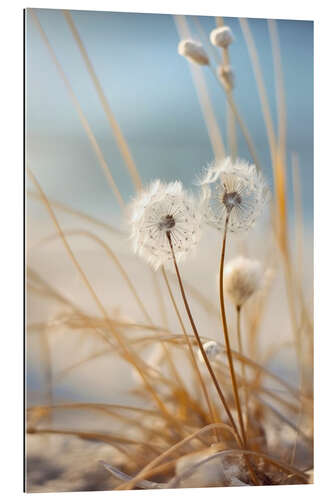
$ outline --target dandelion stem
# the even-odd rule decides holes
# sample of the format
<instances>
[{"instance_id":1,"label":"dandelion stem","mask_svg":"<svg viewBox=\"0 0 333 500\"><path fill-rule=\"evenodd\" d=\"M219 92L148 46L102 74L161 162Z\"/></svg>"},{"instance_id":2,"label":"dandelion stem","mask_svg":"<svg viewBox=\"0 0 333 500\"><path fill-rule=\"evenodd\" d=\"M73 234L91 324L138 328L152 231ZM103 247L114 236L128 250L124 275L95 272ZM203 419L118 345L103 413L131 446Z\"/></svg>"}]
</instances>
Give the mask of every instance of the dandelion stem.
<instances>
[{"instance_id":1,"label":"dandelion stem","mask_svg":"<svg viewBox=\"0 0 333 500\"><path fill-rule=\"evenodd\" d=\"M166 284L170 298L176 313L178 319L187 345L189 350L191 362L192 362L194 370L198 378L199 384L202 388L203 392L211 418L212 422L218 422L218 419L216 415L208 394L207 388L206 387L197 364L192 345L190 341L178 308L173 294L171 289L167 275L164 266L162 268L162 274ZM216 436L217 438L217 432L215 429Z\"/></svg>"},{"instance_id":2,"label":"dandelion stem","mask_svg":"<svg viewBox=\"0 0 333 500\"><path fill-rule=\"evenodd\" d=\"M248 391L247 387L246 370L245 365L243 359L244 353L242 340L241 333L241 306L237 306L236 308L237 318L237 335L238 349L239 353L241 356L241 368L242 376L244 391L245 400L246 418L246 422L248 422Z\"/></svg>"},{"instance_id":3,"label":"dandelion stem","mask_svg":"<svg viewBox=\"0 0 333 500\"><path fill-rule=\"evenodd\" d=\"M176 272L181 293L186 311L194 334L198 344L199 348L208 370L212 379L221 401L224 408L226 412L237 437L238 442L241 447L242 443L242 440L234 420L227 403L208 358L206 353L204 349L199 335L190 309L186 296L182 281L180 274L175 256L172 242L169 230L166 234L167 236L171 251L172 257Z\"/></svg>"},{"instance_id":4,"label":"dandelion stem","mask_svg":"<svg viewBox=\"0 0 333 500\"><path fill-rule=\"evenodd\" d=\"M228 330L226 317L224 300L223 279L224 264L226 244L226 240L230 211L226 218L223 240L220 267L220 279L219 283L220 287L220 303L221 313L226 350L229 366L235 400L241 432L243 444L246 448L246 438L244 425L242 413L240 403L236 378L235 372L234 370L232 354L230 344Z\"/></svg>"}]
</instances>

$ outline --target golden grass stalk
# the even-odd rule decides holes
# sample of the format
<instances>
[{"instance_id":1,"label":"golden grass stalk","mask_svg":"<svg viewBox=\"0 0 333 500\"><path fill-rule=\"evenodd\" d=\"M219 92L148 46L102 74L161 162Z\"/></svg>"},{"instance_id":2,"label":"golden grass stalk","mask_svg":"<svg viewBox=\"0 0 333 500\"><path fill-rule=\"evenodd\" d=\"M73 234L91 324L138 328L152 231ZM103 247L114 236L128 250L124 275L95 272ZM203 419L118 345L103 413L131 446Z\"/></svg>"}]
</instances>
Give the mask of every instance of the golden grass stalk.
<instances>
[{"instance_id":1,"label":"golden grass stalk","mask_svg":"<svg viewBox=\"0 0 333 500\"><path fill-rule=\"evenodd\" d=\"M103 240L93 233L89 231L85 230L72 230L62 233L67 237L78 236L85 237L92 240L100 246L105 251L109 258L111 258L122 277L128 286L128 287L144 317L146 321L152 325L153 323L152 319L143 303L128 274L116 255L113 251L110 246L106 244ZM61 236L57 234L54 236L48 237L40 243L46 243L51 241L56 238Z\"/></svg>"},{"instance_id":2,"label":"golden grass stalk","mask_svg":"<svg viewBox=\"0 0 333 500\"><path fill-rule=\"evenodd\" d=\"M193 64L189 64L190 70L205 122L212 147L216 160L224 158L225 154L225 149L222 137L218 125L207 89L203 74L202 69ZM190 30L185 16L174 15L174 19L179 35L180 39L187 38L192 38Z\"/></svg>"},{"instance_id":3,"label":"golden grass stalk","mask_svg":"<svg viewBox=\"0 0 333 500\"><path fill-rule=\"evenodd\" d=\"M224 25L224 21L223 17L216 17L215 20L216 18L216 23L217 27L222 27Z\"/></svg>"},{"instance_id":4,"label":"golden grass stalk","mask_svg":"<svg viewBox=\"0 0 333 500\"><path fill-rule=\"evenodd\" d=\"M287 197L285 153L286 118L282 68L281 59L276 26L273 21L269 22L269 27L272 43L273 57L275 72L277 101L279 110L279 143L277 146L275 134L266 91L257 52L250 28L246 19L240 19L240 23L248 48L256 80L269 142L273 171L275 190L275 202L276 206L275 223L277 234L277 238L283 259L286 287L288 301L291 321L300 373L302 372L301 351L301 343L296 315L296 305L294 297L293 282L293 276L294 272L290 257L290 253L288 240Z\"/></svg>"},{"instance_id":5,"label":"golden grass stalk","mask_svg":"<svg viewBox=\"0 0 333 500\"><path fill-rule=\"evenodd\" d=\"M78 114L79 118L98 160L100 165L111 188L121 208L125 209L125 204L111 173L106 161L88 122L85 116L78 100L66 75L63 70L47 37L42 27L34 10L30 10L32 18L34 21L37 27L60 76L64 83L68 91L69 95Z\"/></svg>"},{"instance_id":6,"label":"golden grass stalk","mask_svg":"<svg viewBox=\"0 0 333 500\"><path fill-rule=\"evenodd\" d=\"M276 94L276 99L278 118L278 137L279 153L281 157L281 160L284 164L286 160L286 108L285 95L283 81L283 73L281 55L280 51L277 27L275 20L270 19L267 21L272 45L273 60L275 76Z\"/></svg>"},{"instance_id":7,"label":"golden grass stalk","mask_svg":"<svg viewBox=\"0 0 333 500\"><path fill-rule=\"evenodd\" d=\"M255 74L261 105L266 127L270 147L272 164L274 167L276 160L276 142L272 118L271 115L266 91L257 52L250 28L246 19L241 17L239 20L247 45Z\"/></svg>"},{"instance_id":8,"label":"golden grass stalk","mask_svg":"<svg viewBox=\"0 0 333 500\"><path fill-rule=\"evenodd\" d=\"M94 225L102 228L115 234L123 236L126 234L120 229L115 227L81 211L77 210L66 204L58 202L59 201L48 198L51 206L56 208L64 212L84 220ZM37 201L42 201L39 193L34 192L29 190L27 193L29 197Z\"/></svg>"},{"instance_id":9,"label":"golden grass stalk","mask_svg":"<svg viewBox=\"0 0 333 500\"><path fill-rule=\"evenodd\" d=\"M136 190L138 191L143 187L133 158L128 145L119 125L112 111L109 103L106 97L88 54L73 20L70 11L63 10L63 14L67 22L71 32L77 44L79 49L100 101L109 123L112 129L118 146L131 177Z\"/></svg>"},{"instance_id":10,"label":"golden grass stalk","mask_svg":"<svg viewBox=\"0 0 333 500\"><path fill-rule=\"evenodd\" d=\"M233 96L225 87L217 77L211 65L210 68L214 77L217 81L224 91L229 105L234 115L236 120L238 123L245 140L247 144L248 149L255 165L260 171L261 165L250 133L244 121L239 112L235 102Z\"/></svg>"},{"instance_id":11,"label":"golden grass stalk","mask_svg":"<svg viewBox=\"0 0 333 500\"><path fill-rule=\"evenodd\" d=\"M228 143L230 152L233 159L237 158L237 137L236 130L235 117L233 111L231 110L229 102L227 100L227 123ZM215 47L212 47L208 37L203 28L198 17L194 16L194 21L199 33L202 42L205 46L208 53L212 54L212 56L217 62L218 65L220 63L216 54ZM227 66L231 63L230 62L228 47L222 50L222 60L221 64ZM217 18L217 24L219 27L218 20L219 20L221 26L223 26L223 18ZM231 89L225 91L232 93Z\"/></svg>"}]
</instances>

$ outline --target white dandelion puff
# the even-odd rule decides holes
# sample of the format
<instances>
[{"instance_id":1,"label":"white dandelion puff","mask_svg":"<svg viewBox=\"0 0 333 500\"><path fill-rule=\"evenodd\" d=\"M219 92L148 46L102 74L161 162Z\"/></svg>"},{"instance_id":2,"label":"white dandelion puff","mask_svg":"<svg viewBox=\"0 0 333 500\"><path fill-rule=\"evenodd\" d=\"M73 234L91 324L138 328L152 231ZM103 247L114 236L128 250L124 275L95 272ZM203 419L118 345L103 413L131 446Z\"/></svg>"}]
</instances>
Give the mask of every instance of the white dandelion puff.
<instances>
[{"instance_id":1,"label":"white dandelion puff","mask_svg":"<svg viewBox=\"0 0 333 500\"><path fill-rule=\"evenodd\" d=\"M204 344L203 343L203 348L209 360L210 361L214 361L221 352L221 348L219 344L217 342L213 341L209 341ZM204 359L202 355L201 351L198 351L198 356L201 362L204 363Z\"/></svg>"},{"instance_id":2,"label":"white dandelion puff","mask_svg":"<svg viewBox=\"0 0 333 500\"><path fill-rule=\"evenodd\" d=\"M234 41L234 37L231 29L227 26L222 26L224 27L219 27L214 29L210 34L210 40L213 45L223 48L227 48Z\"/></svg>"},{"instance_id":3,"label":"white dandelion puff","mask_svg":"<svg viewBox=\"0 0 333 500\"><path fill-rule=\"evenodd\" d=\"M201 212L198 208L198 204L191 195L185 192L180 181L166 184L156 179L148 189L142 192L133 200L130 209L131 237L134 251L142 257L156 269L163 265L171 264L173 259L169 240L169 236L177 262L183 261L196 247L201 233Z\"/></svg>"},{"instance_id":4,"label":"white dandelion puff","mask_svg":"<svg viewBox=\"0 0 333 500\"><path fill-rule=\"evenodd\" d=\"M207 169L199 183L202 187L202 202L206 204L205 213L206 222L222 232L224 229L228 217L228 230L235 232L245 230L253 226L257 218L261 213L269 197L269 191L265 181L261 173L257 171L255 165L251 165L245 161L238 159L234 162L228 157L222 161L214 164Z\"/></svg>"},{"instance_id":5,"label":"white dandelion puff","mask_svg":"<svg viewBox=\"0 0 333 500\"><path fill-rule=\"evenodd\" d=\"M238 256L227 263L224 270L224 288L227 294L236 307L241 307L261 286L263 282L263 272L261 264L256 260L249 259L242 256Z\"/></svg>"},{"instance_id":6,"label":"white dandelion puff","mask_svg":"<svg viewBox=\"0 0 333 500\"><path fill-rule=\"evenodd\" d=\"M209 65L209 59L203 46L199 43L193 40L187 39L179 42L178 47L178 53L183 56L190 60L192 63L196 63L200 65Z\"/></svg>"}]
</instances>

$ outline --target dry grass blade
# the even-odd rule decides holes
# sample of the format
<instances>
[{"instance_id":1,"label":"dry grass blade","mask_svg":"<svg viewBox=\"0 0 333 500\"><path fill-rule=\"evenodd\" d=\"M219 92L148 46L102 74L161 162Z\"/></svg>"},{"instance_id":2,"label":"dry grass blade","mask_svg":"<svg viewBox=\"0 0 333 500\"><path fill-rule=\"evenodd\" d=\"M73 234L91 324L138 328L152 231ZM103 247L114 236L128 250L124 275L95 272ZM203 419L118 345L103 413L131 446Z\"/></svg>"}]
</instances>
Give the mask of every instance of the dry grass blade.
<instances>
[{"instance_id":1,"label":"dry grass blade","mask_svg":"<svg viewBox=\"0 0 333 500\"><path fill-rule=\"evenodd\" d=\"M202 70L192 64L189 64L190 69L198 97L199 101L206 125L210 140L214 153L214 155L217 160L225 157L225 149L223 141L213 109L206 86ZM187 38L191 38L191 33L187 22L185 16L178 16L174 16L174 18L180 39Z\"/></svg>"},{"instance_id":2,"label":"dry grass blade","mask_svg":"<svg viewBox=\"0 0 333 500\"><path fill-rule=\"evenodd\" d=\"M67 22L71 32L77 44L89 74L91 78L99 98L115 137L120 151L130 174L136 190L140 190L142 186L141 180L128 145L117 121L112 111L93 66L76 27L71 15L69 11L64 10L63 14Z\"/></svg>"},{"instance_id":3,"label":"dry grass blade","mask_svg":"<svg viewBox=\"0 0 333 500\"><path fill-rule=\"evenodd\" d=\"M108 182L121 208L125 209L125 204L111 173L106 161L88 122L83 112L79 102L65 73L64 72L48 39L39 21L37 16L33 10L29 11L36 25L47 48L60 76L64 83L67 89L74 106L77 112L83 127L92 146Z\"/></svg>"},{"instance_id":4,"label":"dry grass blade","mask_svg":"<svg viewBox=\"0 0 333 500\"><path fill-rule=\"evenodd\" d=\"M153 324L151 317L147 311L136 290L128 274L116 255L109 246L103 240L93 233L89 231L81 230L73 230L64 232L66 237L79 236L88 238L96 242L100 247L104 249L106 253L112 260L119 271L122 277L128 286L140 309L143 315L148 323ZM38 244L51 242L55 238L59 238L60 236L58 233L57 235L49 237L45 239Z\"/></svg>"},{"instance_id":5,"label":"dry grass blade","mask_svg":"<svg viewBox=\"0 0 333 500\"><path fill-rule=\"evenodd\" d=\"M285 95L283 81L283 73L280 49L276 21L271 19L267 21L272 44L273 60L275 73L276 91L276 95L278 118L278 130L279 152L282 162L284 163L286 159L286 110Z\"/></svg>"},{"instance_id":6,"label":"dry grass blade","mask_svg":"<svg viewBox=\"0 0 333 500\"><path fill-rule=\"evenodd\" d=\"M120 229L113 226L104 222L81 211L76 210L73 208L65 204L49 198L49 202L51 206L56 208L64 212L77 217L91 223L96 226L100 227L114 234L121 236L126 236L126 233ZM28 196L38 201L42 201L39 194L28 190Z\"/></svg>"},{"instance_id":7,"label":"dry grass blade","mask_svg":"<svg viewBox=\"0 0 333 500\"><path fill-rule=\"evenodd\" d=\"M118 469L114 467L102 460L100 460L101 465L116 478L121 480L124 481L128 481L132 479L132 478ZM137 487L139 487L143 489L159 489L167 487L167 483L158 483L144 480L137 483Z\"/></svg>"},{"instance_id":8,"label":"dry grass blade","mask_svg":"<svg viewBox=\"0 0 333 500\"><path fill-rule=\"evenodd\" d=\"M261 69L257 52L248 22L245 18L240 18L239 21L248 47L257 83L260 100L261 102L262 110L266 126L271 154L272 164L275 165L276 159L276 141L273 123L270 111L269 104L265 87Z\"/></svg>"}]
</instances>

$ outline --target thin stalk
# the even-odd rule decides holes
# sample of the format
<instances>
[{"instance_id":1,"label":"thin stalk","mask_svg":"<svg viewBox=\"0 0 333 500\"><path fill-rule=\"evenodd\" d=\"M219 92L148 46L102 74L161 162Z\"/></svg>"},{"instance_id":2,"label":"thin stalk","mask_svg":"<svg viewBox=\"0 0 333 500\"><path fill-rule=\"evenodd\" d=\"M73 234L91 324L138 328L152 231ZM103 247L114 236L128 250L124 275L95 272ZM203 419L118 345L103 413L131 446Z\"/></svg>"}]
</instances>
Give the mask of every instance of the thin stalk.
<instances>
[{"instance_id":1,"label":"thin stalk","mask_svg":"<svg viewBox=\"0 0 333 500\"><path fill-rule=\"evenodd\" d=\"M66 204L58 202L59 201L49 198L48 198L50 205L60 210L65 213L75 216L88 222L92 224L102 228L110 232L119 236L126 236L126 233L121 230L94 217L89 215L84 212L77 210ZM27 193L28 197L36 200L42 202L41 198L39 194L28 190Z\"/></svg>"},{"instance_id":2,"label":"thin stalk","mask_svg":"<svg viewBox=\"0 0 333 500\"><path fill-rule=\"evenodd\" d=\"M261 106L266 128L269 144L273 169L276 163L276 140L272 118L265 86L258 55L252 34L248 23L245 18L240 18L239 20L248 49L249 53L251 59L257 85Z\"/></svg>"},{"instance_id":3,"label":"thin stalk","mask_svg":"<svg viewBox=\"0 0 333 500\"><path fill-rule=\"evenodd\" d=\"M230 422L236 434L239 445L242 446L243 443L236 425L227 403L208 358L203 346L198 332L190 309L186 296L182 281L177 263L175 256L172 242L170 233L168 230L167 236L170 247L171 253L177 276L180 289L184 304L191 326L199 347L201 353L211 377L221 401L224 408L228 416Z\"/></svg>"},{"instance_id":4,"label":"thin stalk","mask_svg":"<svg viewBox=\"0 0 333 500\"><path fill-rule=\"evenodd\" d=\"M252 157L254 164L259 171L261 167L259 160L252 138L249 131L238 110L232 94L232 93L228 92L224 85L217 76L212 66L210 64L209 67L214 77L218 83L220 87L224 90L228 103L238 123L243 135L248 147L248 149Z\"/></svg>"},{"instance_id":5,"label":"thin stalk","mask_svg":"<svg viewBox=\"0 0 333 500\"><path fill-rule=\"evenodd\" d=\"M202 388L203 392L211 418L212 422L218 422L218 419L216 415L208 394L208 392L198 366L193 349L192 345L190 341L187 333L177 305L169 283L166 272L163 265L162 270L162 274L166 284L170 298L174 308L182 330L185 340L189 350L190 355L190 359L192 363L193 367L198 379L199 384Z\"/></svg>"},{"instance_id":6,"label":"thin stalk","mask_svg":"<svg viewBox=\"0 0 333 500\"><path fill-rule=\"evenodd\" d=\"M103 155L102 151L84 114L81 106L65 73L41 25L37 16L33 10L29 10L32 18L35 23L46 46L59 74L65 85L76 110L83 127L98 159L99 163L114 194L121 209L125 210L125 203L109 169L108 165Z\"/></svg>"},{"instance_id":7,"label":"thin stalk","mask_svg":"<svg viewBox=\"0 0 333 500\"><path fill-rule=\"evenodd\" d=\"M220 287L220 303L221 313L225 343L230 372L235 400L241 432L243 444L246 446L246 438L244 425L242 413L240 403L237 383L234 368L232 355L229 338L226 316L224 300L223 279L224 264L226 244L226 240L229 217L230 214L228 214L226 220L224 234L223 239L221 259L220 266L220 279L219 283Z\"/></svg>"},{"instance_id":8,"label":"thin stalk","mask_svg":"<svg viewBox=\"0 0 333 500\"><path fill-rule=\"evenodd\" d=\"M185 388L184 384L177 370L168 347L165 342L161 342L162 347L164 354L164 356L175 379L178 387L181 387L184 392ZM153 282L157 297L159 308L160 313L164 327L167 328L168 326L168 321L163 299L156 273L152 273Z\"/></svg>"},{"instance_id":9,"label":"thin stalk","mask_svg":"<svg viewBox=\"0 0 333 500\"><path fill-rule=\"evenodd\" d=\"M142 188L142 183L129 147L120 127L112 111L109 103L106 97L88 54L69 11L63 10L63 14L67 22L71 32L78 46L80 52L92 81L102 106L115 137L119 150L127 167L136 191L140 191Z\"/></svg>"},{"instance_id":10,"label":"thin stalk","mask_svg":"<svg viewBox=\"0 0 333 500\"><path fill-rule=\"evenodd\" d=\"M217 27L223 27L224 23L223 17L216 17L216 23Z\"/></svg>"},{"instance_id":11,"label":"thin stalk","mask_svg":"<svg viewBox=\"0 0 333 500\"><path fill-rule=\"evenodd\" d=\"M209 95L203 73L202 68L189 63L189 66L203 116L212 148L214 153L215 159L223 159L225 156L225 148L223 140ZM193 38L185 16L176 15L173 16L180 39L187 38Z\"/></svg>"},{"instance_id":12,"label":"thin stalk","mask_svg":"<svg viewBox=\"0 0 333 500\"><path fill-rule=\"evenodd\" d=\"M241 332L241 306L237 306L236 308L237 318L237 334L238 350L242 358L245 354L244 353ZM246 419L246 424L248 424L248 393L246 373L246 368L243 359L241 359L241 374L243 382L243 387L245 399Z\"/></svg>"}]
</instances>

